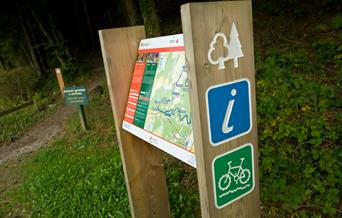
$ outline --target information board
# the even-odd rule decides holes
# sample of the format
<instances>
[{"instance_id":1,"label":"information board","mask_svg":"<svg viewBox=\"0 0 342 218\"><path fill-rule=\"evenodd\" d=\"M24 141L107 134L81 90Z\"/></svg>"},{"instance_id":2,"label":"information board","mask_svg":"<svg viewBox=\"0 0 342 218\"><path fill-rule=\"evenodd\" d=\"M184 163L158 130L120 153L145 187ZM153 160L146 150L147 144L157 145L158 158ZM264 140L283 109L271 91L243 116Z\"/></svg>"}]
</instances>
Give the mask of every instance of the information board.
<instances>
[{"instance_id":1,"label":"information board","mask_svg":"<svg viewBox=\"0 0 342 218\"><path fill-rule=\"evenodd\" d=\"M124 129L164 151L194 167L196 167L195 153L193 141L192 120L189 98L189 81L187 75L188 74L185 57L183 38L182 34L175 35L146 39L142 40L139 47L137 60L135 66L129 93L125 115L122 127Z\"/></svg>"},{"instance_id":2,"label":"information board","mask_svg":"<svg viewBox=\"0 0 342 218\"><path fill-rule=\"evenodd\" d=\"M76 105L74 106L81 105L88 105L89 103L86 87L82 86L71 86L67 87L64 87L64 96L65 104L68 105Z\"/></svg>"}]
</instances>

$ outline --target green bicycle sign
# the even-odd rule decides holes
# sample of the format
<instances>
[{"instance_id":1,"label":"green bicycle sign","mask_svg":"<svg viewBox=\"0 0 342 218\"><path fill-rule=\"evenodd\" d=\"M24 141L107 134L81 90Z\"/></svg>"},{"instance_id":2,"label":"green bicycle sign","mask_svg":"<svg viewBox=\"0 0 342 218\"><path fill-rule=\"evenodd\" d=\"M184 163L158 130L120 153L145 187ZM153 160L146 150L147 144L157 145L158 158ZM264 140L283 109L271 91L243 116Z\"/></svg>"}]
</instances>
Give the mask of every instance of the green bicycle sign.
<instances>
[{"instance_id":1,"label":"green bicycle sign","mask_svg":"<svg viewBox=\"0 0 342 218\"><path fill-rule=\"evenodd\" d=\"M213 180L215 199L215 204L217 208L221 208L227 205L232 203L253 191L255 183L254 180L254 165L253 146L250 144L246 144L216 157L215 158L212 163Z\"/></svg>"}]
</instances>

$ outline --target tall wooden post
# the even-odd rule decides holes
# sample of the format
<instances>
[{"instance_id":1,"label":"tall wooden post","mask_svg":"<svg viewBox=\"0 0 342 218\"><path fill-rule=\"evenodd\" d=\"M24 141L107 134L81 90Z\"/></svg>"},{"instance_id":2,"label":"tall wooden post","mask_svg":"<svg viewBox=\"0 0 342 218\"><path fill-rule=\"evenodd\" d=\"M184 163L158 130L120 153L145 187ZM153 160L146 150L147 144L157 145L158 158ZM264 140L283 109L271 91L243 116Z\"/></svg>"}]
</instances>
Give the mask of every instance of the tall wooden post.
<instances>
[{"instance_id":1,"label":"tall wooden post","mask_svg":"<svg viewBox=\"0 0 342 218\"><path fill-rule=\"evenodd\" d=\"M116 129L125 176L126 184L128 192L131 210L133 217L170 217L170 213L166 180L162 158L161 151L142 140L122 129L122 124L135 62L137 57L137 53L140 40L145 37L145 33L143 25L134 27L100 30L99 33L103 58L105 67L109 91Z\"/></svg>"},{"instance_id":2,"label":"tall wooden post","mask_svg":"<svg viewBox=\"0 0 342 218\"><path fill-rule=\"evenodd\" d=\"M190 97L193 120L194 143L196 154L198 179L200 195L202 217L259 217L258 149L257 142L255 85L254 52L253 43L252 10L251 1L226 1L224 2L192 3L181 6L181 11L186 57L189 65ZM233 172L233 165L240 170ZM244 112L246 116L240 117Z\"/></svg>"},{"instance_id":3,"label":"tall wooden post","mask_svg":"<svg viewBox=\"0 0 342 218\"><path fill-rule=\"evenodd\" d=\"M64 96L64 91L63 91L65 86L64 83L64 82L61 70L60 68L55 68L55 71L57 79L61 93L62 97Z\"/></svg>"}]
</instances>

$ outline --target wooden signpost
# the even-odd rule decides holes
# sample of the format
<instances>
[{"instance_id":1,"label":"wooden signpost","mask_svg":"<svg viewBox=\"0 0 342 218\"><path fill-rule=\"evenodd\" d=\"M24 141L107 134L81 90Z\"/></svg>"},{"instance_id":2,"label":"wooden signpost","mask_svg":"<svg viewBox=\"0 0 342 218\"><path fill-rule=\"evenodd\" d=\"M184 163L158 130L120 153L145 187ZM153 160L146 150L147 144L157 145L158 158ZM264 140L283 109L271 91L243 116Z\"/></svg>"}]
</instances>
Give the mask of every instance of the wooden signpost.
<instances>
[{"instance_id":1,"label":"wooden signpost","mask_svg":"<svg viewBox=\"0 0 342 218\"><path fill-rule=\"evenodd\" d=\"M183 5L181 11L186 58L189 66L190 98L196 160L196 166L200 195L202 217L259 217L259 201L258 158L255 93L253 35L251 1L227 1L226 2L194 3ZM131 80L140 40L145 37L144 26L132 27L103 30L99 31L102 52L113 111L132 215L134 217L170 217L170 213L167 188L161 153L157 148L121 128L124 117Z\"/></svg>"},{"instance_id":2,"label":"wooden signpost","mask_svg":"<svg viewBox=\"0 0 342 218\"><path fill-rule=\"evenodd\" d=\"M145 38L144 26L135 26L137 27L120 28L116 29L100 30L99 34L102 52L113 113L123 166L128 193L132 217L144 217L148 218L153 217L170 217L170 213L166 180L162 158L161 151L141 139L122 129L122 124L126 107L129 90L135 63L137 56L138 47L141 39Z\"/></svg>"},{"instance_id":3,"label":"wooden signpost","mask_svg":"<svg viewBox=\"0 0 342 218\"><path fill-rule=\"evenodd\" d=\"M259 217L259 196L256 113L255 94L255 79L252 16L252 8L251 1L226 1L224 2L192 3L181 6L181 11L185 50L189 66L189 76L191 83L190 98L193 120L194 141L196 154L198 179L201 203L202 217Z\"/></svg>"},{"instance_id":4,"label":"wooden signpost","mask_svg":"<svg viewBox=\"0 0 342 218\"><path fill-rule=\"evenodd\" d=\"M64 88L65 87L63 78L62 73L60 68L55 68L55 71L57 79L59 86L62 96L64 96L63 92Z\"/></svg>"},{"instance_id":5,"label":"wooden signpost","mask_svg":"<svg viewBox=\"0 0 342 218\"><path fill-rule=\"evenodd\" d=\"M86 117L85 113L84 106L89 104L89 101L86 87L82 86L73 86L65 87L65 86L61 70L60 68L55 68L55 71L59 86L62 95L64 99L66 105L71 106L75 106L78 108L81 125L83 130L87 130L88 128Z\"/></svg>"}]
</instances>

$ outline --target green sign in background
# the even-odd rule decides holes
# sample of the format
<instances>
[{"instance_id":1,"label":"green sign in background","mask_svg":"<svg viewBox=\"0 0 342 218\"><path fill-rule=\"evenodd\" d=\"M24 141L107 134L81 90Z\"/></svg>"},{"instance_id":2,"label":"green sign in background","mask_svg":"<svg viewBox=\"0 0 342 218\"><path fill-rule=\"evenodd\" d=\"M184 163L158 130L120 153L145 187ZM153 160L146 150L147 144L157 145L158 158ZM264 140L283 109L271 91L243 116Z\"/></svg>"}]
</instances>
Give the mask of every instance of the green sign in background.
<instances>
[{"instance_id":1,"label":"green sign in background","mask_svg":"<svg viewBox=\"0 0 342 218\"><path fill-rule=\"evenodd\" d=\"M69 87L64 87L64 96L65 104L68 105L88 105L89 103L86 87L82 86L71 86Z\"/></svg>"},{"instance_id":2,"label":"green sign in background","mask_svg":"<svg viewBox=\"0 0 342 218\"><path fill-rule=\"evenodd\" d=\"M255 183L254 180L254 163L253 148L252 144L246 144L235 149L218 156L213 160L212 165L213 179L215 203L217 208L221 208L237 200L251 192L254 188Z\"/></svg>"}]
</instances>

